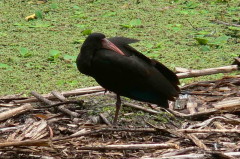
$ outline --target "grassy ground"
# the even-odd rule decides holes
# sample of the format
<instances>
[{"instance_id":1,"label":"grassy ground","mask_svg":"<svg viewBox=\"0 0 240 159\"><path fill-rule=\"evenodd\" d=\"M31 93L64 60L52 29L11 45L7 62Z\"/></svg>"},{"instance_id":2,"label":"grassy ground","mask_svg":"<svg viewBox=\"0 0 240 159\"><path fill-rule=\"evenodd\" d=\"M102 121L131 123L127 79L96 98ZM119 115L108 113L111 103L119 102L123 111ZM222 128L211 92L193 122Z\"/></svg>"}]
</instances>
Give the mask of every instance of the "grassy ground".
<instances>
[{"instance_id":1,"label":"grassy ground","mask_svg":"<svg viewBox=\"0 0 240 159\"><path fill-rule=\"evenodd\" d=\"M138 39L142 42L132 45L146 55L157 59L172 69L176 66L198 69L232 64L232 59L239 54L240 43L239 39L240 35L239 27L231 27L214 23L211 21L216 19L230 23L240 23L240 3L236 0L212 0L208 1L202 0L191 0L193 1L177 0L173 1L169 0L160 1L154 0L111 1L107 0L88 0L84 1L74 0L49 0L45 3L37 4L42 1L33 1L24 0L20 1L12 0L0 0L0 43L0 95L22 93L26 94L32 90L44 93L54 90L68 90L83 87L96 85L94 79L85 76L79 73L74 62L80 48L81 44L89 32L101 32L109 36L124 36ZM218 78L222 75L213 75L206 77L182 80L183 84L191 81ZM38 19L28 21L24 18L35 13Z\"/></svg>"}]
</instances>

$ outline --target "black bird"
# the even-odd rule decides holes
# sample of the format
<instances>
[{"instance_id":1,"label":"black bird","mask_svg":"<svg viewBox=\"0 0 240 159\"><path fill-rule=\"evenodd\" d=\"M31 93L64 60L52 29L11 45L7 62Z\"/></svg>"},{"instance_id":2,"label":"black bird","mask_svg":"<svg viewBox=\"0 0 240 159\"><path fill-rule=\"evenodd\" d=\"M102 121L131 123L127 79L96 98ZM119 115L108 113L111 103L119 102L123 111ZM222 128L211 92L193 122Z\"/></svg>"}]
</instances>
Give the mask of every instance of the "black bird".
<instances>
[{"instance_id":1,"label":"black bird","mask_svg":"<svg viewBox=\"0 0 240 159\"><path fill-rule=\"evenodd\" d=\"M104 34L98 33L91 33L86 39L82 46L76 61L78 70L82 73L92 77L105 89L116 93L117 97L115 117L113 124L117 123L118 114L121 106L121 101L120 96L123 96L137 100L152 103L167 108L168 106L168 100L174 101L180 92L179 86L179 80L175 73L170 70L165 66L154 59L150 59L129 45L131 43L137 42L139 40L121 37L106 38Z\"/></svg>"}]
</instances>

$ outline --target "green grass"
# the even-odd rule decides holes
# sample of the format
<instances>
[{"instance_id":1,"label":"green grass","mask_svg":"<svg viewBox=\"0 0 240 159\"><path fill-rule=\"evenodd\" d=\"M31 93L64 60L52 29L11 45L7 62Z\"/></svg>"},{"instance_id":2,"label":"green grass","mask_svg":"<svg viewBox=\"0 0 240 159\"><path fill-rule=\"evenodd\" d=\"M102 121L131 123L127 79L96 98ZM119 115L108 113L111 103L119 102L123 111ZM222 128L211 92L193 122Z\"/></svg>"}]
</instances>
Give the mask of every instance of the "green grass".
<instances>
[{"instance_id":1,"label":"green grass","mask_svg":"<svg viewBox=\"0 0 240 159\"><path fill-rule=\"evenodd\" d=\"M108 36L123 36L138 39L142 41L133 45L137 49L148 56L157 59L172 69L176 66L189 68L198 69L228 65L232 63L234 57L238 56L240 46L239 35L239 31L230 29L226 26L213 23L210 21L216 19L230 23L240 23L239 14L240 10L239 3L235 0L225 2L220 0L193 0L189 2L184 0L177 0L173 1L169 0L160 1L154 0L149 1L145 0L120 1L98 0L88 0L84 1L74 0L49 0L43 4L37 4L35 0L30 1L0 0L0 7L0 95L23 93L27 94L29 91L35 90L41 93L46 93L53 90L69 90L82 87L97 85L95 80L79 73L73 61L79 52L81 44L89 32L101 32ZM207 34L202 38L210 38L213 40L223 36L229 36L229 38L217 45L200 45L194 38L200 34ZM183 84L197 80L215 79L223 75L212 75L205 77L181 80ZM33 14L36 13L38 18L27 22L24 18ZM208 51L203 51L207 47Z\"/></svg>"}]
</instances>

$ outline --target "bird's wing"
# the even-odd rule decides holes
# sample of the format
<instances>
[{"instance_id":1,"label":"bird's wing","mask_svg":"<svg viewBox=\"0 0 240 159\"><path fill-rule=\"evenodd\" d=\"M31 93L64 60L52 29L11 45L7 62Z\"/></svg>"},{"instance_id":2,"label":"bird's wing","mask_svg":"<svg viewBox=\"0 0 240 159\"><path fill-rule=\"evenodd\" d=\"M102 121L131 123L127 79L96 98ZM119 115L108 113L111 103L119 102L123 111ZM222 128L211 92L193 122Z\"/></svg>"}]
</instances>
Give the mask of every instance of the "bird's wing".
<instances>
[{"instance_id":1,"label":"bird's wing","mask_svg":"<svg viewBox=\"0 0 240 159\"><path fill-rule=\"evenodd\" d=\"M170 100L174 100L173 96L174 97L178 95L177 90L173 84L169 81L167 77L152 65L149 64L137 56L133 55L134 56L123 56L116 53L110 50L103 49L96 52L93 62L95 73L95 78L100 84L110 90L115 90L112 88L117 87L123 87L119 89L128 89L141 87L144 90L151 90L151 92L155 92L156 94L164 96Z\"/></svg>"},{"instance_id":2,"label":"bird's wing","mask_svg":"<svg viewBox=\"0 0 240 159\"><path fill-rule=\"evenodd\" d=\"M181 84L180 83L178 78L174 72L169 69L161 63L156 60L152 59L150 59L135 49L129 45L127 44L138 42L139 40L122 37L112 37L114 38L110 38L109 40L119 47L121 50L129 56L134 55L141 59L147 63L154 66L157 70L165 76L176 89L178 91L180 91L179 87L177 85Z\"/></svg>"},{"instance_id":3,"label":"bird's wing","mask_svg":"<svg viewBox=\"0 0 240 159\"><path fill-rule=\"evenodd\" d=\"M165 76L176 89L179 93L180 92L180 88L178 86L180 83L178 78L176 74L172 71L166 67L166 66L154 59L151 59L153 64L155 67L156 68Z\"/></svg>"}]
</instances>

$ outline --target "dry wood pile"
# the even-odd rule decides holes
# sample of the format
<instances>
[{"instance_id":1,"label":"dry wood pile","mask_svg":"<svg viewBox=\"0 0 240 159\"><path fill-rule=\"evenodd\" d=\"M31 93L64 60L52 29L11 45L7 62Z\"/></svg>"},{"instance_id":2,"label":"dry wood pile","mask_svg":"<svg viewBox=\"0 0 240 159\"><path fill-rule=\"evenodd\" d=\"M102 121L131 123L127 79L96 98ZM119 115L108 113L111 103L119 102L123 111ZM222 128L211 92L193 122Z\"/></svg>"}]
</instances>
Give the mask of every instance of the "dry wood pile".
<instances>
[{"instance_id":1,"label":"dry wood pile","mask_svg":"<svg viewBox=\"0 0 240 159\"><path fill-rule=\"evenodd\" d=\"M36 92L32 92L33 97L26 98L16 95L0 97L0 158L44 158L49 159L56 158L141 158L145 159L156 158L162 159L215 158L224 158L229 159L236 158L240 158L240 91L240 76L233 76L214 81L210 81L198 82L182 87L183 91L189 93L186 95L182 95L176 102L172 103L169 110L164 110L156 106L127 99L124 99L124 103L118 126L115 127L111 125L114 114L114 94L107 92L101 87L92 87L74 90L60 93L55 91L45 95L41 95ZM200 74L195 70L186 70L180 69L184 76ZM106 106L113 109L105 109Z\"/></svg>"}]
</instances>

